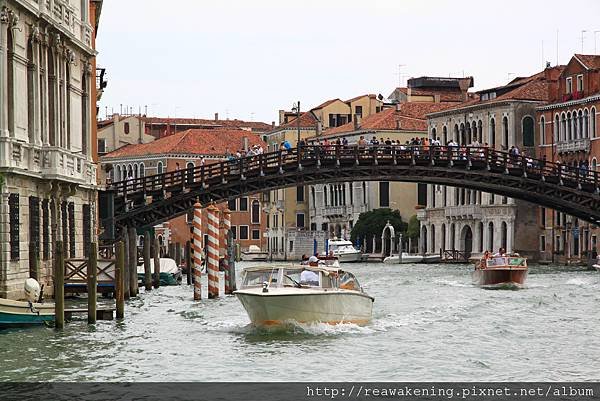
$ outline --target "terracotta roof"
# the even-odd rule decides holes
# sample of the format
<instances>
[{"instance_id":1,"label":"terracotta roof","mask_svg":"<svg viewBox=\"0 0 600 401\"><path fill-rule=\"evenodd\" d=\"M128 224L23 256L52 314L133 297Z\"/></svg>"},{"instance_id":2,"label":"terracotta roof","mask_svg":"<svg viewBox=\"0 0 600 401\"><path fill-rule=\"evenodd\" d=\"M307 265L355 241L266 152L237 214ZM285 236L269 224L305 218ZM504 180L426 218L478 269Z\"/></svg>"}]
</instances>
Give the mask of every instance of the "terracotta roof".
<instances>
[{"instance_id":1,"label":"terracotta roof","mask_svg":"<svg viewBox=\"0 0 600 401\"><path fill-rule=\"evenodd\" d=\"M148 117L135 115L133 116L120 116L119 121L123 121L128 118L132 117L142 119L146 124L159 125L186 125L193 126L196 128L218 128L222 127L231 128L248 128L259 131L267 131L273 128L271 125L263 122L249 122L237 119L229 120L200 119L194 118L176 118ZM101 128L110 125L114 123L114 119L109 119L98 122L97 125Z\"/></svg>"},{"instance_id":2,"label":"terracotta roof","mask_svg":"<svg viewBox=\"0 0 600 401\"><path fill-rule=\"evenodd\" d=\"M158 139L150 143L129 145L125 146L105 155L104 158L116 158L138 156L172 154L197 154L224 155L227 149L234 151L243 147L243 138L246 137L250 146L257 144L264 145L260 135L245 130L235 129L191 129L181 132Z\"/></svg>"},{"instance_id":3,"label":"terracotta roof","mask_svg":"<svg viewBox=\"0 0 600 401\"><path fill-rule=\"evenodd\" d=\"M309 112L304 112L300 114L300 128L315 128L317 124L318 120L312 111L307 111ZM276 129L287 128L293 128L297 127L297 119L295 118L280 126Z\"/></svg>"},{"instance_id":4,"label":"terracotta roof","mask_svg":"<svg viewBox=\"0 0 600 401\"><path fill-rule=\"evenodd\" d=\"M350 103L355 101L364 97L375 98L376 98L376 95L374 94L367 94L358 96L355 97L345 101L346 103Z\"/></svg>"},{"instance_id":5,"label":"terracotta roof","mask_svg":"<svg viewBox=\"0 0 600 401\"><path fill-rule=\"evenodd\" d=\"M400 103L400 111L395 108L388 108L378 113L372 114L363 119L360 124L358 130L364 131L377 130L423 131L427 131L426 114L452 108L455 105L447 103L415 103ZM342 126L328 129L325 133L325 137L331 135L356 131L353 121ZM400 128L398 128L398 120L400 123Z\"/></svg>"},{"instance_id":6,"label":"terracotta roof","mask_svg":"<svg viewBox=\"0 0 600 401\"><path fill-rule=\"evenodd\" d=\"M598 55L591 55L575 54L575 56L583 65L589 69L600 69L600 56Z\"/></svg>"},{"instance_id":7,"label":"terracotta roof","mask_svg":"<svg viewBox=\"0 0 600 401\"><path fill-rule=\"evenodd\" d=\"M338 98L334 98L336 99L332 99L325 102L316 107L315 107L310 110L314 110L323 108L336 101L342 101Z\"/></svg>"}]
</instances>

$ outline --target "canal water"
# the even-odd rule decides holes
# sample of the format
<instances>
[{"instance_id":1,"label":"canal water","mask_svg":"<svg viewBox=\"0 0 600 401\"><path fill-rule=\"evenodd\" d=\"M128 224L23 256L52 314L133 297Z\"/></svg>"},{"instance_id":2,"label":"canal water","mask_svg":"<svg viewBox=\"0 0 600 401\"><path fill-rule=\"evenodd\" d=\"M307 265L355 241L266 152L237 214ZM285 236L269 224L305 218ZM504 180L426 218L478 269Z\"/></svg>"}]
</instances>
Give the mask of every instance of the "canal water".
<instances>
[{"instance_id":1,"label":"canal water","mask_svg":"<svg viewBox=\"0 0 600 401\"><path fill-rule=\"evenodd\" d=\"M569 381L600 380L600 273L545 266L531 266L527 289L515 291L479 289L470 284L471 267L466 265L405 265L357 264L345 266L355 273L368 293L375 297L373 322L365 327L350 325L296 325L275 333L253 329L240 303L233 296L193 303L191 286L161 287L126 303L126 321L105 321L90 328L84 320L71 322L62 333L50 328L0 330L0 381L351 381L491 381Z\"/></svg>"}]
</instances>

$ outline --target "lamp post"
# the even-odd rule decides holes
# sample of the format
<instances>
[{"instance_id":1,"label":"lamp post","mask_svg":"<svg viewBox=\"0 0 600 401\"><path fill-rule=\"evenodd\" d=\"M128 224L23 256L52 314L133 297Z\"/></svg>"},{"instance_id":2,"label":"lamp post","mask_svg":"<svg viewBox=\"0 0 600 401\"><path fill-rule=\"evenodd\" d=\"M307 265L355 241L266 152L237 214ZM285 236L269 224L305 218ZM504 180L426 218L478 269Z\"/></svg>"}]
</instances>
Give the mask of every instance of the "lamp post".
<instances>
[{"instance_id":1,"label":"lamp post","mask_svg":"<svg viewBox=\"0 0 600 401\"><path fill-rule=\"evenodd\" d=\"M296 113L297 129L297 141L296 145L298 148L300 141L300 101L298 101L298 102L294 104L291 111Z\"/></svg>"}]
</instances>

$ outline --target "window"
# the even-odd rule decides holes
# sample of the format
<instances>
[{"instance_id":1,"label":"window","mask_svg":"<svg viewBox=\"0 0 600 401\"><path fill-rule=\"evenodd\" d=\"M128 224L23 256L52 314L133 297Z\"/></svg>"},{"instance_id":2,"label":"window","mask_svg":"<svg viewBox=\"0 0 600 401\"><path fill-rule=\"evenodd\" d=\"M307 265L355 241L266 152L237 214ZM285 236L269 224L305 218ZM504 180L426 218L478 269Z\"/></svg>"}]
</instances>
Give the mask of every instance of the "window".
<instances>
[{"instance_id":1,"label":"window","mask_svg":"<svg viewBox=\"0 0 600 401\"><path fill-rule=\"evenodd\" d=\"M540 119L540 144L542 145L546 144L545 135L545 118L543 115Z\"/></svg>"},{"instance_id":2,"label":"window","mask_svg":"<svg viewBox=\"0 0 600 401\"><path fill-rule=\"evenodd\" d=\"M594 108L591 109L590 118L591 118L590 129L591 138L595 138L596 136L596 109Z\"/></svg>"},{"instance_id":3,"label":"window","mask_svg":"<svg viewBox=\"0 0 600 401\"><path fill-rule=\"evenodd\" d=\"M104 139L98 139L98 153L106 153L106 140Z\"/></svg>"},{"instance_id":4,"label":"window","mask_svg":"<svg viewBox=\"0 0 600 401\"><path fill-rule=\"evenodd\" d=\"M355 115L360 116L358 117L362 117L362 106L355 106Z\"/></svg>"},{"instance_id":5,"label":"window","mask_svg":"<svg viewBox=\"0 0 600 401\"><path fill-rule=\"evenodd\" d=\"M124 133L128 135L130 132L130 124L127 122L125 122L124 125Z\"/></svg>"},{"instance_id":6,"label":"window","mask_svg":"<svg viewBox=\"0 0 600 401\"><path fill-rule=\"evenodd\" d=\"M503 142L502 144L505 149L508 148L509 144L509 134L508 117L504 116L502 120L503 138Z\"/></svg>"},{"instance_id":7,"label":"window","mask_svg":"<svg viewBox=\"0 0 600 401\"><path fill-rule=\"evenodd\" d=\"M28 123L27 126L30 143L35 143L35 99L34 80L36 75L35 70L35 65L33 55L33 45L34 41L32 37L28 42L27 49L27 57L28 61L27 70L27 118Z\"/></svg>"},{"instance_id":8,"label":"window","mask_svg":"<svg viewBox=\"0 0 600 401\"><path fill-rule=\"evenodd\" d=\"M390 205L390 200L389 202L390 197L389 188L389 182L380 182L379 185L379 203L380 207L389 207Z\"/></svg>"},{"instance_id":9,"label":"window","mask_svg":"<svg viewBox=\"0 0 600 401\"><path fill-rule=\"evenodd\" d=\"M163 172L163 164L162 162L158 162L157 167L157 174L162 174Z\"/></svg>"},{"instance_id":10,"label":"window","mask_svg":"<svg viewBox=\"0 0 600 401\"><path fill-rule=\"evenodd\" d=\"M569 77L567 78L566 79L566 94L571 94L572 92L572 79L573 78Z\"/></svg>"},{"instance_id":11,"label":"window","mask_svg":"<svg viewBox=\"0 0 600 401\"><path fill-rule=\"evenodd\" d=\"M84 257L89 257L90 252L91 234L91 208L89 204L84 204L82 208L83 216L83 243Z\"/></svg>"},{"instance_id":12,"label":"window","mask_svg":"<svg viewBox=\"0 0 600 401\"><path fill-rule=\"evenodd\" d=\"M238 230L237 231L237 226L231 226L231 230L233 235L233 238L234 240L238 238L237 232Z\"/></svg>"},{"instance_id":13,"label":"window","mask_svg":"<svg viewBox=\"0 0 600 401\"><path fill-rule=\"evenodd\" d=\"M540 224L542 227L546 227L546 209L543 207L541 207L540 210Z\"/></svg>"},{"instance_id":14,"label":"window","mask_svg":"<svg viewBox=\"0 0 600 401\"><path fill-rule=\"evenodd\" d=\"M230 211L236 211L236 199L233 199L228 201L228 207Z\"/></svg>"},{"instance_id":15,"label":"window","mask_svg":"<svg viewBox=\"0 0 600 401\"><path fill-rule=\"evenodd\" d=\"M259 240L260 238L260 230L256 229L253 229L252 232L252 240Z\"/></svg>"},{"instance_id":16,"label":"window","mask_svg":"<svg viewBox=\"0 0 600 401\"><path fill-rule=\"evenodd\" d=\"M544 235L540 236L540 250L541 252L545 252L546 250L546 239Z\"/></svg>"},{"instance_id":17,"label":"window","mask_svg":"<svg viewBox=\"0 0 600 401\"><path fill-rule=\"evenodd\" d=\"M299 202L304 202L304 186L298 186L296 192L296 201Z\"/></svg>"},{"instance_id":18,"label":"window","mask_svg":"<svg viewBox=\"0 0 600 401\"><path fill-rule=\"evenodd\" d=\"M527 116L523 119L522 124L523 142L523 146L527 146L529 147L534 146L534 121L531 116Z\"/></svg>"},{"instance_id":19,"label":"window","mask_svg":"<svg viewBox=\"0 0 600 401\"><path fill-rule=\"evenodd\" d=\"M68 202L68 211L69 237L68 235L69 241L69 258L76 258L76 238L75 215L75 206L73 202Z\"/></svg>"},{"instance_id":20,"label":"window","mask_svg":"<svg viewBox=\"0 0 600 401\"><path fill-rule=\"evenodd\" d=\"M578 75L577 78L577 92L582 92L583 90L583 75Z\"/></svg>"},{"instance_id":21,"label":"window","mask_svg":"<svg viewBox=\"0 0 600 401\"><path fill-rule=\"evenodd\" d=\"M46 199L42 201L42 230L43 252L43 260L49 260L51 252L50 231L50 221L49 200Z\"/></svg>"},{"instance_id":22,"label":"window","mask_svg":"<svg viewBox=\"0 0 600 401\"><path fill-rule=\"evenodd\" d=\"M40 243L40 203L39 198L35 197L29 197L29 242L30 250L29 255L36 259L40 258L39 257ZM30 277L38 279L37 272L31 268L35 266L30 258Z\"/></svg>"},{"instance_id":23,"label":"window","mask_svg":"<svg viewBox=\"0 0 600 401\"><path fill-rule=\"evenodd\" d=\"M328 223L322 223L321 230L327 232L328 230Z\"/></svg>"},{"instance_id":24,"label":"window","mask_svg":"<svg viewBox=\"0 0 600 401\"><path fill-rule=\"evenodd\" d=\"M258 200L253 200L252 204L251 217L251 223L254 224L259 224L260 222L260 204Z\"/></svg>"},{"instance_id":25,"label":"window","mask_svg":"<svg viewBox=\"0 0 600 401\"><path fill-rule=\"evenodd\" d=\"M241 197L243 198L239 198L239 211L248 211L248 198L246 197Z\"/></svg>"},{"instance_id":26,"label":"window","mask_svg":"<svg viewBox=\"0 0 600 401\"><path fill-rule=\"evenodd\" d=\"M490 121L489 140L489 145L492 147L490 148L495 148L496 144L495 135L495 120L493 117Z\"/></svg>"},{"instance_id":27,"label":"window","mask_svg":"<svg viewBox=\"0 0 600 401\"><path fill-rule=\"evenodd\" d=\"M10 218L9 216L10 226L10 254L11 260L18 260L20 257L19 225L19 194L10 194L9 199L9 210Z\"/></svg>"},{"instance_id":28,"label":"window","mask_svg":"<svg viewBox=\"0 0 600 401\"><path fill-rule=\"evenodd\" d=\"M305 226L305 217L304 213L297 213L296 216L296 227L299 228L304 228Z\"/></svg>"},{"instance_id":29,"label":"window","mask_svg":"<svg viewBox=\"0 0 600 401\"><path fill-rule=\"evenodd\" d=\"M144 163L141 163L140 165L140 169L139 171L140 177L145 177L145 167Z\"/></svg>"},{"instance_id":30,"label":"window","mask_svg":"<svg viewBox=\"0 0 600 401\"><path fill-rule=\"evenodd\" d=\"M242 240L248 240L249 232L249 227L246 225L243 225L239 226L239 239Z\"/></svg>"}]
</instances>

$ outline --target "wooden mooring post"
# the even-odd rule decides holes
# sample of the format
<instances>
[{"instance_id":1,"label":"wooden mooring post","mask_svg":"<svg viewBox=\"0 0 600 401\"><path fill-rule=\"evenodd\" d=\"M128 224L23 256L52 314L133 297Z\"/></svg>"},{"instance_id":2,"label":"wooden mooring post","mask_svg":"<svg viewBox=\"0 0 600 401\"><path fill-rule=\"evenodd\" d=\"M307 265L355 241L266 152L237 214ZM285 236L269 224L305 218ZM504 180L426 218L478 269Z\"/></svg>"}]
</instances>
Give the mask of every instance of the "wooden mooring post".
<instances>
[{"instance_id":1,"label":"wooden mooring post","mask_svg":"<svg viewBox=\"0 0 600 401\"><path fill-rule=\"evenodd\" d=\"M229 276L229 287L231 292L236 291L236 278L235 267L236 259L235 250L236 248L234 242L233 232L230 229L228 232L227 256L229 263L228 262Z\"/></svg>"},{"instance_id":2,"label":"wooden mooring post","mask_svg":"<svg viewBox=\"0 0 600 401\"><path fill-rule=\"evenodd\" d=\"M135 227L129 227L128 231L129 241L129 259L128 263L129 271L129 284L130 294L133 298L138 295L138 289L137 266L138 261L137 244L137 235Z\"/></svg>"},{"instance_id":3,"label":"wooden mooring post","mask_svg":"<svg viewBox=\"0 0 600 401\"><path fill-rule=\"evenodd\" d=\"M194 204L193 231L193 240L192 244L193 254L193 273L194 293L193 300L201 300L202 294L201 288L202 252L202 228L201 221L202 213L201 204L198 202Z\"/></svg>"},{"instance_id":4,"label":"wooden mooring post","mask_svg":"<svg viewBox=\"0 0 600 401\"><path fill-rule=\"evenodd\" d=\"M63 329L65 321L64 306L64 252L63 241L57 241L55 246L54 265L54 274L55 296L54 294L55 302L55 327L58 329Z\"/></svg>"},{"instance_id":5,"label":"wooden mooring post","mask_svg":"<svg viewBox=\"0 0 600 401\"><path fill-rule=\"evenodd\" d=\"M129 243L129 237L127 228L125 228L123 239L123 244L124 248L123 252L123 272L124 294L124 299L127 300L130 298L129 273L129 248L130 250Z\"/></svg>"},{"instance_id":6,"label":"wooden mooring post","mask_svg":"<svg viewBox=\"0 0 600 401\"><path fill-rule=\"evenodd\" d=\"M208 293L210 299L219 297L219 216L219 211L217 207L211 204L207 209L208 215L208 233L207 256Z\"/></svg>"},{"instance_id":7,"label":"wooden mooring post","mask_svg":"<svg viewBox=\"0 0 600 401\"><path fill-rule=\"evenodd\" d=\"M125 268L124 241L118 241L116 245L116 254L115 277L115 284L116 306L116 319L124 319L124 272Z\"/></svg>"},{"instance_id":8,"label":"wooden mooring post","mask_svg":"<svg viewBox=\"0 0 600 401\"><path fill-rule=\"evenodd\" d=\"M152 279L151 262L150 264L151 258L151 243L150 232L146 232L144 236L143 252L144 262L144 286L146 291L152 291Z\"/></svg>"},{"instance_id":9,"label":"wooden mooring post","mask_svg":"<svg viewBox=\"0 0 600 401\"><path fill-rule=\"evenodd\" d=\"M89 253L89 260L87 268L87 277L88 307L88 323L92 324L96 323L97 315L96 317L97 305L97 266L98 252L96 243L91 243Z\"/></svg>"},{"instance_id":10,"label":"wooden mooring post","mask_svg":"<svg viewBox=\"0 0 600 401\"><path fill-rule=\"evenodd\" d=\"M224 291L226 295L231 294L233 290L231 286L231 280L230 259L229 255L230 249L230 240L229 235L231 227L231 212L227 207L223 212L222 230L220 232L220 247L222 250L223 259L224 281Z\"/></svg>"},{"instance_id":11,"label":"wooden mooring post","mask_svg":"<svg viewBox=\"0 0 600 401\"><path fill-rule=\"evenodd\" d=\"M153 257L154 271L154 275L153 282L154 288L159 288L160 286L160 265L159 242L157 238L155 238L154 243L154 252Z\"/></svg>"}]
</instances>

